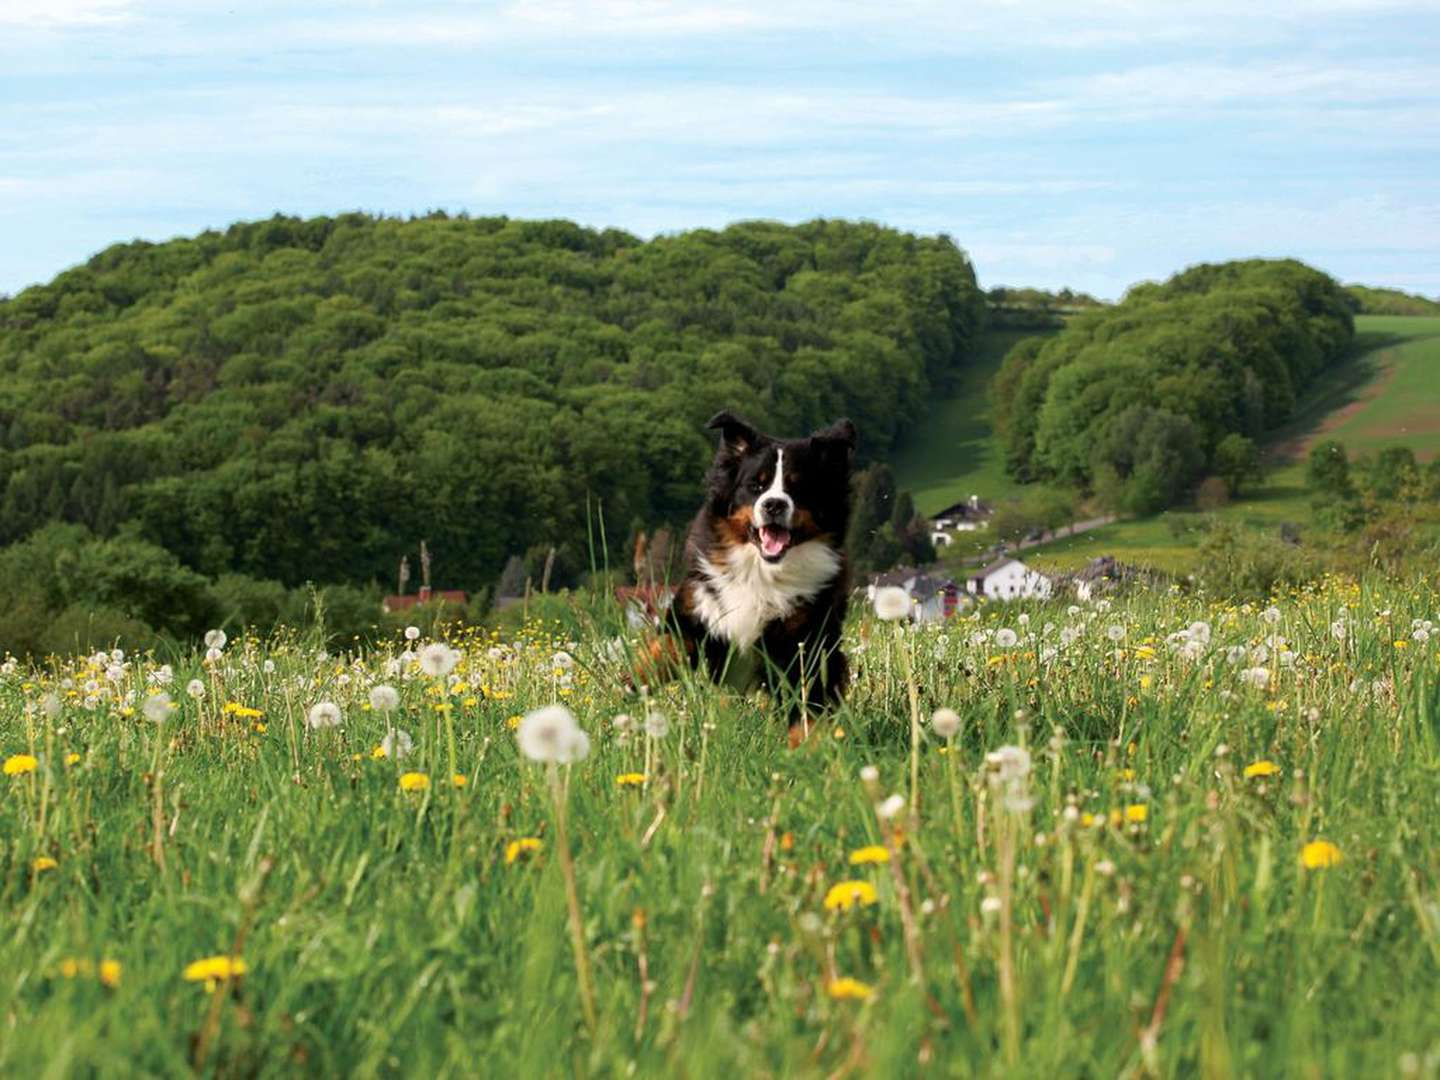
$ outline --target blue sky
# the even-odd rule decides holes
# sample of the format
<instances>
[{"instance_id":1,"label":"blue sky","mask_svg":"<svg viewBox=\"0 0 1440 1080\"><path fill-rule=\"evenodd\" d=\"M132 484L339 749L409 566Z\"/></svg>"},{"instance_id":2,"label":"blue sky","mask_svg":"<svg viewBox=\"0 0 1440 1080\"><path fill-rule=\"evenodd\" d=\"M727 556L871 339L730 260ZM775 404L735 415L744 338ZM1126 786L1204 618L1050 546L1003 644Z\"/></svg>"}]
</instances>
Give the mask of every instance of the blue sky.
<instances>
[{"instance_id":1,"label":"blue sky","mask_svg":"<svg viewBox=\"0 0 1440 1080\"><path fill-rule=\"evenodd\" d=\"M1440 295L1440 6L1396 0L1338 0L1274 5L1248 0L972 3L745 0L729 3L544 0L498 3L151 0L0 0L0 292L18 292L118 240L167 238L280 212L308 215L358 209L399 215L439 208L614 225L645 235L748 218L862 217L925 233L946 231L971 253L983 284L1070 285L1108 297L1197 261L1256 255L1299 257L1344 279Z\"/></svg>"}]
</instances>

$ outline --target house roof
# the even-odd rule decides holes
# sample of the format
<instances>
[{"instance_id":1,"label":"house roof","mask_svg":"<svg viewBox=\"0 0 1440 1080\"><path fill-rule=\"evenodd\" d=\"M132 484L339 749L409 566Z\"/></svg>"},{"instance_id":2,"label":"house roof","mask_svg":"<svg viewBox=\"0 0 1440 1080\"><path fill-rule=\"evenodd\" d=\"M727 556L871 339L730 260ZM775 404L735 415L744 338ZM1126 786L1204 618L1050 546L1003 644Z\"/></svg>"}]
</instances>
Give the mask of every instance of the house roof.
<instances>
[{"instance_id":1,"label":"house roof","mask_svg":"<svg viewBox=\"0 0 1440 1080\"><path fill-rule=\"evenodd\" d=\"M946 518L952 518L975 519L989 517L993 512L993 507L981 500L973 504L968 500L963 500L936 512L930 516L931 520Z\"/></svg>"},{"instance_id":2,"label":"house roof","mask_svg":"<svg viewBox=\"0 0 1440 1080\"><path fill-rule=\"evenodd\" d=\"M1024 569L1029 570L1022 561L1016 558L1007 556L997 560L979 570L973 577L980 579L987 578L1012 564L1018 564Z\"/></svg>"}]
</instances>

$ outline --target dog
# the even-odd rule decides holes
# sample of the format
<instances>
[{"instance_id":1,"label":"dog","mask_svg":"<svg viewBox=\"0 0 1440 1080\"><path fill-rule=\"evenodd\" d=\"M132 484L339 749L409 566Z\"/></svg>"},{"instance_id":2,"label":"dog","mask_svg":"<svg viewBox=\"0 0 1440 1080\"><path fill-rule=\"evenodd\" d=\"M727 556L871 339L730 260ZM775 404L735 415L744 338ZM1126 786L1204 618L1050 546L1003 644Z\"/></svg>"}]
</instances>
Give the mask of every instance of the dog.
<instances>
[{"instance_id":1,"label":"dog","mask_svg":"<svg viewBox=\"0 0 1440 1080\"><path fill-rule=\"evenodd\" d=\"M730 412L720 412L706 426L719 432L718 447L706 478L706 497L687 534L684 575L669 613L689 663L718 680L733 676L735 667L754 669L747 681L760 683L788 707L792 747L808 736L812 715L837 704L848 682L848 665L840 644L849 586L844 541L850 515L850 479L857 431L847 418L800 440L767 436Z\"/></svg>"}]
</instances>

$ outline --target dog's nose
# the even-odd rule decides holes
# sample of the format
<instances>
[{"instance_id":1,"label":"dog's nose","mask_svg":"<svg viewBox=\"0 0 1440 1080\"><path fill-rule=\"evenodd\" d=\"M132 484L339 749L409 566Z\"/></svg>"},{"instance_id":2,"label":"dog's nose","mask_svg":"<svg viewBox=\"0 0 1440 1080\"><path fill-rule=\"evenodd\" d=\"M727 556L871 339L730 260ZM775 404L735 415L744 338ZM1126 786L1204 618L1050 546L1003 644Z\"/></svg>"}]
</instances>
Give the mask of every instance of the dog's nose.
<instances>
[{"instance_id":1,"label":"dog's nose","mask_svg":"<svg viewBox=\"0 0 1440 1080\"><path fill-rule=\"evenodd\" d=\"M782 498L772 497L761 500L760 509L763 516L770 519L783 518L789 508L788 500Z\"/></svg>"}]
</instances>

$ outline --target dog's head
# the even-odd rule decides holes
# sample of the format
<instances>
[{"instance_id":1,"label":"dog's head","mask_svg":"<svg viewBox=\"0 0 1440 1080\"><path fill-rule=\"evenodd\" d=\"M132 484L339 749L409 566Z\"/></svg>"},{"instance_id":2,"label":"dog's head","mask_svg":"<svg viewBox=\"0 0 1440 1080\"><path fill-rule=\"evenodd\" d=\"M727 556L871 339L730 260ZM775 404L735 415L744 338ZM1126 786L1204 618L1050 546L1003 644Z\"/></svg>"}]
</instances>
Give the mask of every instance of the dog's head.
<instances>
[{"instance_id":1,"label":"dog's head","mask_svg":"<svg viewBox=\"0 0 1440 1080\"><path fill-rule=\"evenodd\" d=\"M753 543L765 561L778 564L793 547L818 537L827 537L838 546L842 541L848 520L851 463L856 435L854 425L845 418L802 439L778 439L761 433L729 412L720 412L706 426L720 431L720 442L708 479L710 513L728 529L732 543Z\"/></svg>"}]
</instances>

